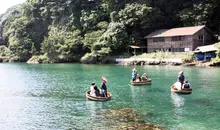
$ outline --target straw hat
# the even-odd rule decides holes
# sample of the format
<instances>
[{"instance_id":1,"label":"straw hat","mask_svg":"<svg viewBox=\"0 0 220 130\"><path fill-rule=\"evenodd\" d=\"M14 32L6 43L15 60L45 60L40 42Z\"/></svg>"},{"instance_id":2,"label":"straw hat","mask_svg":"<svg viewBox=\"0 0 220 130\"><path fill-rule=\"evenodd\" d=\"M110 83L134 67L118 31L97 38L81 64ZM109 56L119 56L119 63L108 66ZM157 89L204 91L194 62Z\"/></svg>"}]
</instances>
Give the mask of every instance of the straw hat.
<instances>
[{"instance_id":1,"label":"straw hat","mask_svg":"<svg viewBox=\"0 0 220 130\"><path fill-rule=\"evenodd\" d=\"M180 71L179 74L183 74L183 71Z\"/></svg>"},{"instance_id":2,"label":"straw hat","mask_svg":"<svg viewBox=\"0 0 220 130\"><path fill-rule=\"evenodd\" d=\"M107 78L106 77L102 77L101 80L105 82L107 82Z\"/></svg>"}]
</instances>

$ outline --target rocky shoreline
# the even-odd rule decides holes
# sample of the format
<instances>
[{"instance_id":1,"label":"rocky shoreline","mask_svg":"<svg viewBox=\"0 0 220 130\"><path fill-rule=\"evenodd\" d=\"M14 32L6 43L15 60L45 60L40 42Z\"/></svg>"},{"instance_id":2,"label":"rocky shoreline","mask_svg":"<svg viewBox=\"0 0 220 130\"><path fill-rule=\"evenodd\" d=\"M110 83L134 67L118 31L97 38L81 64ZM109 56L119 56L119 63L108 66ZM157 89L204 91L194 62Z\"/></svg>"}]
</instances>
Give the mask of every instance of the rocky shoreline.
<instances>
[{"instance_id":1,"label":"rocky shoreline","mask_svg":"<svg viewBox=\"0 0 220 130\"><path fill-rule=\"evenodd\" d=\"M11 58L0 58L0 63L7 63L20 62L30 64L45 64L60 63L75 63L74 61L68 60L59 60L58 62L58 60L51 62L47 59L43 58L38 58L34 57L30 58L26 58L22 59L13 57Z\"/></svg>"},{"instance_id":2,"label":"rocky shoreline","mask_svg":"<svg viewBox=\"0 0 220 130\"><path fill-rule=\"evenodd\" d=\"M111 61L107 63L102 63L105 64L116 64L128 66L138 65L142 66L149 65L168 66L189 66L206 67L220 67L220 62L206 61L198 61L186 62L181 59L159 59L141 58L131 58L127 59L116 59L112 60L111 58ZM29 64L41 64L45 63L47 64L50 62L44 62L44 59L42 59L30 58L29 60L25 59L13 58L0 58L0 63L4 63L19 62L25 62ZM61 61L59 62L57 61L53 63L74 63L70 61L69 62L65 61Z\"/></svg>"},{"instance_id":3,"label":"rocky shoreline","mask_svg":"<svg viewBox=\"0 0 220 130\"><path fill-rule=\"evenodd\" d=\"M220 62L204 61L198 61L186 62L181 59L155 59L142 58L138 59L131 59L119 60L116 62L120 65L130 66L135 65L145 66L146 65L152 65L167 66L167 65L170 66L190 66L207 67L220 67Z\"/></svg>"},{"instance_id":4,"label":"rocky shoreline","mask_svg":"<svg viewBox=\"0 0 220 130\"><path fill-rule=\"evenodd\" d=\"M25 59L13 58L0 58L0 63L5 63L18 62L26 62L26 60Z\"/></svg>"}]
</instances>

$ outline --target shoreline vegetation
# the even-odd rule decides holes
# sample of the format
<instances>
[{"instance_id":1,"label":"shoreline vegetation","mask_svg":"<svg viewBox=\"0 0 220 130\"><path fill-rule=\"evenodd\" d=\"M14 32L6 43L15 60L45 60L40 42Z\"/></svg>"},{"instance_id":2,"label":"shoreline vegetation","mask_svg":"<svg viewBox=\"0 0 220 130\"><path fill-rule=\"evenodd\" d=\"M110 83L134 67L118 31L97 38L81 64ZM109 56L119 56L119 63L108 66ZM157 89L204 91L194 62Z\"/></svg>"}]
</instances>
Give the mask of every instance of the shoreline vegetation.
<instances>
[{"instance_id":1,"label":"shoreline vegetation","mask_svg":"<svg viewBox=\"0 0 220 130\"><path fill-rule=\"evenodd\" d=\"M172 66L188 66L207 67L209 66L214 67L219 67L220 65L220 61L218 57L208 61L197 61L194 56L193 52L179 53L158 52L157 52L153 53L146 53L139 55L126 58L120 58L106 57L105 59L101 59L101 62L97 63L97 58L96 61L89 60L85 63L83 64L111 64L128 65L126 66L133 65L138 65L142 66L147 65L156 65L163 66L167 65ZM7 62L25 62L29 64L42 64L61 63L84 63L79 60L74 61L64 60L56 60L52 61L48 59L45 55L41 56L33 56L32 58L28 59L21 59L17 57L0 57L0 62L6 63Z\"/></svg>"},{"instance_id":2,"label":"shoreline vegetation","mask_svg":"<svg viewBox=\"0 0 220 130\"><path fill-rule=\"evenodd\" d=\"M117 59L117 62L121 65L142 65L140 66L147 65L158 65L162 66L167 65L178 66L182 65L183 66L191 66L206 67L210 66L215 67L220 66L220 59L217 57L211 60L198 61L196 60L193 52L177 53L159 52L155 52L157 53L151 53L147 54L145 53L141 55L134 56L130 58L124 59Z\"/></svg>"}]
</instances>

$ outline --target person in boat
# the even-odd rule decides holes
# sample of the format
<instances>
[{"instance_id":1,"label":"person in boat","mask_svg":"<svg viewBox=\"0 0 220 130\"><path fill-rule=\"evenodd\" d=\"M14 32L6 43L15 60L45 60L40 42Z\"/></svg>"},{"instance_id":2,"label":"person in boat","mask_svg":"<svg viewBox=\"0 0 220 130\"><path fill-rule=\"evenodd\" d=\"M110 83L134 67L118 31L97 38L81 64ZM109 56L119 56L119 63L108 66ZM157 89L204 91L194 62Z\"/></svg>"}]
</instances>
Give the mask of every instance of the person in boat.
<instances>
[{"instance_id":1,"label":"person in boat","mask_svg":"<svg viewBox=\"0 0 220 130\"><path fill-rule=\"evenodd\" d=\"M101 96L103 97L107 97L107 88L106 84L107 82L107 78L103 77L100 79L102 80L101 89L100 88L101 92Z\"/></svg>"},{"instance_id":2,"label":"person in boat","mask_svg":"<svg viewBox=\"0 0 220 130\"><path fill-rule=\"evenodd\" d=\"M141 78L141 80L146 81L148 80L147 74L145 73L144 73Z\"/></svg>"},{"instance_id":3,"label":"person in boat","mask_svg":"<svg viewBox=\"0 0 220 130\"><path fill-rule=\"evenodd\" d=\"M95 92L94 92L96 97L99 97L100 96L100 92L97 86L95 84L94 88Z\"/></svg>"},{"instance_id":4,"label":"person in boat","mask_svg":"<svg viewBox=\"0 0 220 130\"><path fill-rule=\"evenodd\" d=\"M134 82L135 81L137 76L137 72L135 68L132 70L132 81Z\"/></svg>"},{"instance_id":5,"label":"person in boat","mask_svg":"<svg viewBox=\"0 0 220 130\"><path fill-rule=\"evenodd\" d=\"M182 87L182 89L186 88L190 88L190 85L188 81L186 81L188 80L184 81L184 83Z\"/></svg>"},{"instance_id":6,"label":"person in boat","mask_svg":"<svg viewBox=\"0 0 220 130\"><path fill-rule=\"evenodd\" d=\"M178 82L176 82L171 86L173 89L180 90L182 89L182 87L181 83L177 81Z\"/></svg>"},{"instance_id":7,"label":"person in boat","mask_svg":"<svg viewBox=\"0 0 220 130\"><path fill-rule=\"evenodd\" d=\"M95 82L92 82L90 88L90 95L92 96L93 95L94 96L95 95L95 91L94 86L95 88Z\"/></svg>"},{"instance_id":8,"label":"person in boat","mask_svg":"<svg viewBox=\"0 0 220 130\"><path fill-rule=\"evenodd\" d=\"M142 81L140 75L141 74L137 74L137 76L135 82L141 82Z\"/></svg>"},{"instance_id":9,"label":"person in boat","mask_svg":"<svg viewBox=\"0 0 220 130\"><path fill-rule=\"evenodd\" d=\"M183 74L183 71L180 71L178 76L178 80L181 84L182 85L183 85L185 78Z\"/></svg>"}]
</instances>

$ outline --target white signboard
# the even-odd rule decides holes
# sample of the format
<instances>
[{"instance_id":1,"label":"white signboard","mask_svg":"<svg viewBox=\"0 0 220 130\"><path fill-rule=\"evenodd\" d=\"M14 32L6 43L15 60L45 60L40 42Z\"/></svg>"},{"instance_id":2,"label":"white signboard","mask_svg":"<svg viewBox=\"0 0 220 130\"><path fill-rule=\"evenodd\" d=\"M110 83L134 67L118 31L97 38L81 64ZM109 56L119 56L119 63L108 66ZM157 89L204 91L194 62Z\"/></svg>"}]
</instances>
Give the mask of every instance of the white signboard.
<instances>
[{"instance_id":1,"label":"white signboard","mask_svg":"<svg viewBox=\"0 0 220 130\"><path fill-rule=\"evenodd\" d=\"M185 52L189 52L190 50L190 48L185 48Z\"/></svg>"}]
</instances>

